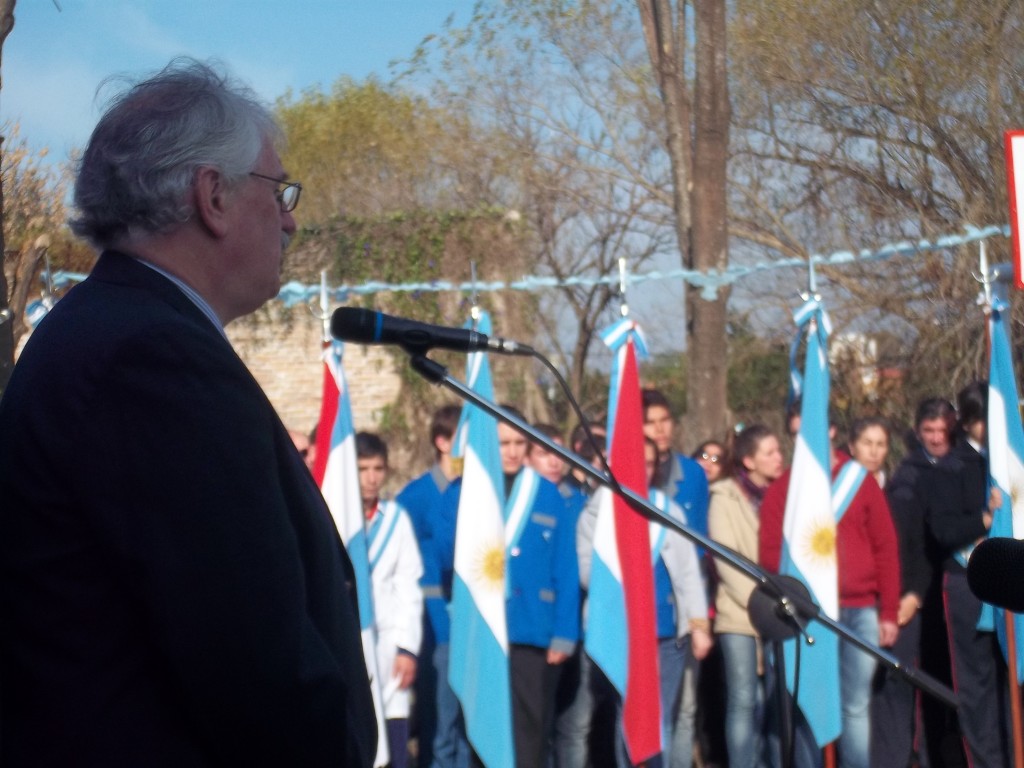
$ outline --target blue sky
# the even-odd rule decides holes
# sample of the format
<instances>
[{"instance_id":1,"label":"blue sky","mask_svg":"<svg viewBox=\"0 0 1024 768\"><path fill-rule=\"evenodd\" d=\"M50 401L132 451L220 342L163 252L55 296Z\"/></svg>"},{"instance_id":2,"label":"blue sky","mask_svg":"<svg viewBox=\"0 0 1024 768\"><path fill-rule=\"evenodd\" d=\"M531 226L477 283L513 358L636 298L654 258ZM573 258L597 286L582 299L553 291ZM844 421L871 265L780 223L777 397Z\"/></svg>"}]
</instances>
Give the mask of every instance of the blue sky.
<instances>
[{"instance_id":1,"label":"blue sky","mask_svg":"<svg viewBox=\"0 0 1024 768\"><path fill-rule=\"evenodd\" d=\"M73 149L82 149L101 112L102 100L97 101L97 88L107 76L122 74L137 76L160 69L176 54L218 59L270 103L290 89L296 93L315 86L328 87L343 74L361 80L372 74L388 79L390 61L407 57L425 36L442 32L447 18L452 15L457 26L467 25L476 0L56 0L18 0L15 10L15 27L3 46L0 120L19 122L22 137L35 152L47 147L50 163L63 163ZM664 293L673 307L681 303L680 285L673 281L648 281L630 290L630 303L638 307L663 300ZM646 330L657 337L658 323L651 321ZM468 279L468 275L455 275L452 279Z\"/></svg>"},{"instance_id":2,"label":"blue sky","mask_svg":"<svg viewBox=\"0 0 1024 768\"><path fill-rule=\"evenodd\" d=\"M269 102L288 91L329 85L344 74L360 80L373 73L387 79L389 62L409 55L425 35L441 32L446 19L454 13L456 23L465 24L471 16L473 0L59 0L19 0L15 8L15 25L3 48L0 120L20 122L22 136L35 151L48 147L53 161L61 162L73 148L83 146L101 111L95 95L102 80L112 74L137 75L159 69L176 55L217 58Z\"/></svg>"}]
</instances>

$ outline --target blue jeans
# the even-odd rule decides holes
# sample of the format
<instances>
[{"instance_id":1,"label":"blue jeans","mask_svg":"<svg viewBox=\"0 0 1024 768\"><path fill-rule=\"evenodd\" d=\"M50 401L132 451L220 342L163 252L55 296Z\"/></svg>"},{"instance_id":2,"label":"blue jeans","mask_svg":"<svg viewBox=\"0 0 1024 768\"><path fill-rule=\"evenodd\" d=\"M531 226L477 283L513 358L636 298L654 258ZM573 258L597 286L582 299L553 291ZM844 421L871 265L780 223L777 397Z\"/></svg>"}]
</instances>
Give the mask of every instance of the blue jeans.
<instances>
[{"instance_id":1,"label":"blue jeans","mask_svg":"<svg viewBox=\"0 0 1024 768\"><path fill-rule=\"evenodd\" d=\"M660 765L669 766L675 715L680 696L684 671L687 659L691 656L689 636L680 639L666 638L658 639L660 704L663 752ZM618 768L628 768L632 765L625 742L622 706L622 702L619 698L616 715L616 761ZM691 722L690 737L692 745L692 724Z\"/></svg>"},{"instance_id":2,"label":"blue jeans","mask_svg":"<svg viewBox=\"0 0 1024 768\"><path fill-rule=\"evenodd\" d=\"M614 695L614 689L587 654L580 648L579 655L579 680L571 703L557 715L555 723L555 737L554 752L558 768L586 768L589 763L589 744L593 714L599 703L607 697Z\"/></svg>"},{"instance_id":3,"label":"blue jeans","mask_svg":"<svg viewBox=\"0 0 1024 768\"><path fill-rule=\"evenodd\" d=\"M674 749L679 749L684 755L684 761L692 755L695 706L696 702L695 695L696 683L695 668L691 674L692 686L689 711L684 713L677 722L676 714L683 708L684 692L683 688L684 674L693 662L689 635L679 639L675 638L659 639L659 679L661 699L663 758L663 766L672 766L671 756Z\"/></svg>"},{"instance_id":4,"label":"blue jeans","mask_svg":"<svg viewBox=\"0 0 1024 768\"><path fill-rule=\"evenodd\" d=\"M449 643L438 643L433 654L433 663L437 673L436 710L436 731L433 743L433 761L430 768L468 768L470 753L460 706L457 698L448 681Z\"/></svg>"},{"instance_id":5,"label":"blue jeans","mask_svg":"<svg viewBox=\"0 0 1024 768\"><path fill-rule=\"evenodd\" d=\"M717 641L723 655L726 683L726 707L725 734L729 765L733 768L756 768L761 764L764 696L762 683L757 669L757 640L753 636L725 633L717 636Z\"/></svg>"},{"instance_id":6,"label":"blue jeans","mask_svg":"<svg viewBox=\"0 0 1024 768\"><path fill-rule=\"evenodd\" d=\"M839 645L842 716L842 732L839 742L840 768L870 768L870 719L871 685L877 663L876 657L842 640ZM847 608L840 607L840 622L861 638L877 646L879 629L878 612L875 607Z\"/></svg>"}]
</instances>

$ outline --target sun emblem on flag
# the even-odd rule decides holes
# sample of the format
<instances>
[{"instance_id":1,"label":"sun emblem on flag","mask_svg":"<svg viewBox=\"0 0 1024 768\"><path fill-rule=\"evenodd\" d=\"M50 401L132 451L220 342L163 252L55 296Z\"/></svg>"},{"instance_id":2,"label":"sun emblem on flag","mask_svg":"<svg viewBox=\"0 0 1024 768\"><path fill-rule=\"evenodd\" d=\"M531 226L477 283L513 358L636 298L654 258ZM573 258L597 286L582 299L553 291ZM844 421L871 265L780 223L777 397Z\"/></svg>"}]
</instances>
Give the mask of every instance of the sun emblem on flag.
<instances>
[{"instance_id":1,"label":"sun emblem on flag","mask_svg":"<svg viewBox=\"0 0 1024 768\"><path fill-rule=\"evenodd\" d=\"M835 561L836 553L836 532L835 525L829 522L815 521L810 527L804 538L804 550L809 559L819 563L829 563Z\"/></svg>"},{"instance_id":2,"label":"sun emblem on flag","mask_svg":"<svg viewBox=\"0 0 1024 768\"><path fill-rule=\"evenodd\" d=\"M505 571L505 551L503 542L493 542L482 546L475 555L472 571L476 581L481 585L496 590L504 589Z\"/></svg>"}]
</instances>

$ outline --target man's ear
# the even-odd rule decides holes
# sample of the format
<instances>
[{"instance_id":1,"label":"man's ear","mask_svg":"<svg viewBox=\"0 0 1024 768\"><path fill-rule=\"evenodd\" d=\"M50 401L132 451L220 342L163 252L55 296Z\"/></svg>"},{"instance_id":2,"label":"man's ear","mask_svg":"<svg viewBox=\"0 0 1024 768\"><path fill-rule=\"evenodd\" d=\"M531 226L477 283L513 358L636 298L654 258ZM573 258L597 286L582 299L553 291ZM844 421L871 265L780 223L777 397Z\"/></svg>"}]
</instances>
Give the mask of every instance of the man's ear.
<instances>
[{"instance_id":1,"label":"man's ear","mask_svg":"<svg viewBox=\"0 0 1024 768\"><path fill-rule=\"evenodd\" d=\"M192 188L197 222L207 229L214 238L222 238L227 234L228 228L227 210L229 193L223 174L219 169L203 165L196 172Z\"/></svg>"}]
</instances>

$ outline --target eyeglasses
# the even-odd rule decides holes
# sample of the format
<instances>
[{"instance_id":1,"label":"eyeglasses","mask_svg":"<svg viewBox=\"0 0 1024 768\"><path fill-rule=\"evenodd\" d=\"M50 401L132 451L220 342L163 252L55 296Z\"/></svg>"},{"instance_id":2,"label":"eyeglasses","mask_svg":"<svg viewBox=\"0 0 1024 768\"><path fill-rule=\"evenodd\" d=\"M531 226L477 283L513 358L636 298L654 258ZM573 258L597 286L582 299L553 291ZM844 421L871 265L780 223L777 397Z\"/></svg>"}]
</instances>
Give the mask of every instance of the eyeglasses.
<instances>
[{"instance_id":1,"label":"eyeglasses","mask_svg":"<svg viewBox=\"0 0 1024 768\"><path fill-rule=\"evenodd\" d=\"M719 454L710 454L704 451L701 455L702 460L708 461L714 464L718 463L723 457Z\"/></svg>"},{"instance_id":2,"label":"eyeglasses","mask_svg":"<svg viewBox=\"0 0 1024 768\"><path fill-rule=\"evenodd\" d=\"M299 200L302 189L301 183L295 182L290 182L284 179L280 179L250 171L250 176L272 181L283 186L274 192L279 204L282 212L290 212L294 210Z\"/></svg>"}]
</instances>

